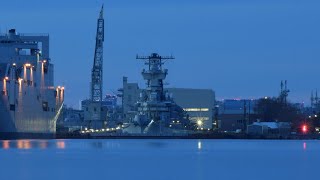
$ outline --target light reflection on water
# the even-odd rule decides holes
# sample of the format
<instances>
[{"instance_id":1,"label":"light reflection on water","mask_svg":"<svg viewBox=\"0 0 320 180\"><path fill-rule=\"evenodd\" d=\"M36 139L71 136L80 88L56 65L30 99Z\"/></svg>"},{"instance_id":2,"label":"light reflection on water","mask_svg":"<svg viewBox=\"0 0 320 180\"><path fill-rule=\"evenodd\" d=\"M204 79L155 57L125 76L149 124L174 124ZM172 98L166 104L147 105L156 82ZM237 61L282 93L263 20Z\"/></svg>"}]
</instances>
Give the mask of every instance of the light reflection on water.
<instances>
[{"instance_id":1,"label":"light reflection on water","mask_svg":"<svg viewBox=\"0 0 320 180\"><path fill-rule=\"evenodd\" d=\"M1 142L2 146L0 146L0 149L7 149L5 150L12 149L26 149L24 150L33 149L45 149L49 148L54 147L54 143L55 144L55 148L62 149L66 148L65 147L65 142L63 141L58 141L42 140L4 140Z\"/></svg>"},{"instance_id":2,"label":"light reflection on water","mask_svg":"<svg viewBox=\"0 0 320 180\"><path fill-rule=\"evenodd\" d=\"M57 144L56 145L58 149L65 149L65 142L63 141L59 141L55 143Z\"/></svg>"},{"instance_id":3,"label":"light reflection on water","mask_svg":"<svg viewBox=\"0 0 320 180\"><path fill-rule=\"evenodd\" d=\"M200 151L202 147L202 143L199 139L198 144L198 148Z\"/></svg>"},{"instance_id":4,"label":"light reflection on water","mask_svg":"<svg viewBox=\"0 0 320 180\"><path fill-rule=\"evenodd\" d=\"M274 145L272 141L266 141L265 143L269 145L262 148L261 143L264 143L264 141L257 141L253 142L246 140L233 141L231 140L228 144L228 140L163 140L155 140L150 139L138 140L129 140L103 139L97 140L93 139L79 140L30 140L27 139L23 140L4 140L0 141L0 149L6 150L15 149L27 150L34 149L56 149L60 150L69 149L101 149L136 150L140 149L144 147L151 148L155 150L166 149L171 149L175 150L180 149L192 149L204 152L209 151L214 151L223 149L228 148L233 146L240 150L269 149L277 149L278 147ZM283 141L287 145L294 144L298 145L302 150L307 151L307 141L295 141L295 143L290 143L290 141ZM275 144L281 143L281 141L275 141L274 140ZM127 148L120 147L122 145Z\"/></svg>"},{"instance_id":5,"label":"light reflection on water","mask_svg":"<svg viewBox=\"0 0 320 180\"><path fill-rule=\"evenodd\" d=\"M120 146L119 142L118 142L114 140L109 141L99 140L0 140L0 149L8 150L13 149L29 150L30 149L60 149L60 150L73 148L80 149L94 149L115 148L119 148Z\"/></svg>"},{"instance_id":6,"label":"light reflection on water","mask_svg":"<svg viewBox=\"0 0 320 180\"><path fill-rule=\"evenodd\" d=\"M232 140L195 140L135 139L84 139L80 140L10 140L0 141L0 167L6 167L0 170L0 179L15 179L32 180L43 179L50 174L48 180L67 179L75 179L79 180L86 179L106 179L106 173L110 179L145 179L145 177L152 177L148 179L204 179L211 180L214 173L215 179L238 179L245 176L247 180L255 180L259 177L263 174L263 178L258 178L262 180L279 179L289 179L294 180L297 175L291 172L308 172L307 177L298 179L315 179L317 165L320 159L320 142L316 140L310 141L304 141ZM266 173L269 167L274 167L274 173ZM79 173L81 168L85 168L85 173ZM286 170L282 167L291 167ZM252 169L249 174L247 169ZM264 168L257 168L258 165ZM273 174L277 174L275 179Z\"/></svg>"}]
</instances>

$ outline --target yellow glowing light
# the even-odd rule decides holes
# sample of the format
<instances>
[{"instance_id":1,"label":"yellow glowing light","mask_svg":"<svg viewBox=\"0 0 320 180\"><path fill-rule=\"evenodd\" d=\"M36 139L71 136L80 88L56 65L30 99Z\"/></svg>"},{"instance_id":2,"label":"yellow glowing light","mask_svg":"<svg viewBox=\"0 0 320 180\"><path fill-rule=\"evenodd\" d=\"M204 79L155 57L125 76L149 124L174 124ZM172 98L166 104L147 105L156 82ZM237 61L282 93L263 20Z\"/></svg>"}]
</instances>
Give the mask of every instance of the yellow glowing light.
<instances>
[{"instance_id":1,"label":"yellow glowing light","mask_svg":"<svg viewBox=\"0 0 320 180\"><path fill-rule=\"evenodd\" d=\"M9 80L9 77L5 77L5 80Z\"/></svg>"},{"instance_id":2,"label":"yellow glowing light","mask_svg":"<svg viewBox=\"0 0 320 180\"><path fill-rule=\"evenodd\" d=\"M13 66L16 66L16 63L13 63Z\"/></svg>"},{"instance_id":3,"label":"yellow glowing light","mask_svg":"<svg viewBox=\"0 0 320 180\"><path fill-rule=\"evenodd\" d=\"M7 86L6 79L4 79L3 82L3 90L5 96L7 93Z\"/></svg>"},{"instance_id":4,"label":"yellow glowing light","mask_svg":"<svg viewBox=\"0 0 320 180\"><path fill-rule=\"evenodd\" d=\"M197 123L198 126L202 126L203 124L204 123L200 120L198 120Z\"/></svg>"},{"instance_id":5,"label":"yellow glowing light","mask_svg":"<svg viewBox=\"0 0 320 180\"><path fill-rule=\"evenodd\" d=\"M43 63L46 63L47 61L48 60L43 60Z\"/></svg>"},{"instance_id":6,"label":"yellow glowing light","mask_svg":"<svg viewBox=\"0 0 320 180\"><path fill-rule=\"evenodd\" d=\"M26 63L25 66L27 67L31 67L31 64L30 63Z\"/></svg>"}]
</instances>

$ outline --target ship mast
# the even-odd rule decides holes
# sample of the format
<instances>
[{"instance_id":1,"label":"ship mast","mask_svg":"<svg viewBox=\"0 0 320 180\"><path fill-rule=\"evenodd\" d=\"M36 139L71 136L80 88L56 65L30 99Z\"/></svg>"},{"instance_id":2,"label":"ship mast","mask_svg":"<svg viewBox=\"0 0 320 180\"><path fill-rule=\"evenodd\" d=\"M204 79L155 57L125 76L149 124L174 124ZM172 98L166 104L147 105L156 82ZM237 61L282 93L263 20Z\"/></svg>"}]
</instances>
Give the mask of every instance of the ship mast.
<instances>
[{"instance_id":1,"label":"ship mast","mask_svg":"<svg viewBox=\"0 0 320 180\"><path fill-rule=\"evenodd\" d=\"M103 74L103 52L104 32L104 27L103 8L103 4L97 22L96 43L95 48L94 61L92 70L91 81L91 100L94 102L101 102L102 100L102 94L103 78L102 80Z\"/></svg>"}]
</instances>

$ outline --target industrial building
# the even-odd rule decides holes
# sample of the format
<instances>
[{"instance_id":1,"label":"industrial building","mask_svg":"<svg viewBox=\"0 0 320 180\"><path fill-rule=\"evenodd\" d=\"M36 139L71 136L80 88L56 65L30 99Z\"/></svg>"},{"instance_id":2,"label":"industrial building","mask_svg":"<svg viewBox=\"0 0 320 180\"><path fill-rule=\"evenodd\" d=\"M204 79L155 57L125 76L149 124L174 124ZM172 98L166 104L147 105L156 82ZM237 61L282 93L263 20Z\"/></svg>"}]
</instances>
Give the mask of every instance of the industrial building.
<instances>
[{"instance_id":1,"label":"industrial building","mask_svg":"<svg viewBox=\"0 0 320 180\"><path fill-rule=\"evenodd\" d=\"M255 119L255 114L256 114L254 110L257 102L257 100L251 99L225 99L225 100L217 102L218 106L218 127L220 131L231 132L241 132L239 131L245 132L246 130L247 125L254 121Z\"/></svg>"},{"instance_id":2,"label":"industrial building","mask_svg":"<svg viewBox=\"0 0 320 180\"><path fill-rule=\"evenodd\" d=\"M247 126L247 134L252 135L262 135L270 137L275 137L277 138L281 136L281 137L285 137L290 135L291 129L291 124L287 122L255 122Z\"/></svg>"},{"instance_id":3,"label":"industrial building","mask_svg":"<svg viewBox=\"0 0 320 180\"><path fill-rule=\"evenodd\" d=\"M210 130L215 127L214 116L215 97L215 93L213 90L209 89L201 89L179 88L167 88L166 90L172 95L173 99L187 114L192 122L196 124L196 128L199 130Z\"/></svg>"},{"instance_id":4,"label":"industrial building","mask_svg":"<svg viewBox=\"0 0 320 180\"><path fill-rule=\"evenodd\" d=\"M123 87L118 90L119 91L119 95L117 96L121 97L121 104L123 112L123 118L124 122L132 122L134 117L134 113L136 110L135 104L138 102L141 91L141 89L139 89L138 83L136 83L128 82L128 77L123 77Z\"/></svg>"}]
</instances>

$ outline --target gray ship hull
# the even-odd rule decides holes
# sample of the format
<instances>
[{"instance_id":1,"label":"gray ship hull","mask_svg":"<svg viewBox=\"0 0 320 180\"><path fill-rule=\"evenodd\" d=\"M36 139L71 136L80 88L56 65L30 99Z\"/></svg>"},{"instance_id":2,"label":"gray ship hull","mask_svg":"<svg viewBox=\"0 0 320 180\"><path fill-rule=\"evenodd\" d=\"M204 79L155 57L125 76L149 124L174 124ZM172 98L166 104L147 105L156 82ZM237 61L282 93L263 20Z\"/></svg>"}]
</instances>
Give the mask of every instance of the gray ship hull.
<instances>
[{"instance_id":1,"label":"gray ship hull","mask_svg":"<svg viewBox=\"0 0 320 180\"><path fill-rule=\"evenodd\" d=\"M42 34L36 35L18 34L14 30L10 30L8 34L0 35L0 79L2 83L0 85L1 92L0 97L0 138L9 138L54 137L56 130L56 122L61 111L64 99L64 87L54 87L54 67L49 56L49 36Z\"/></svg>"}]
</instances>

